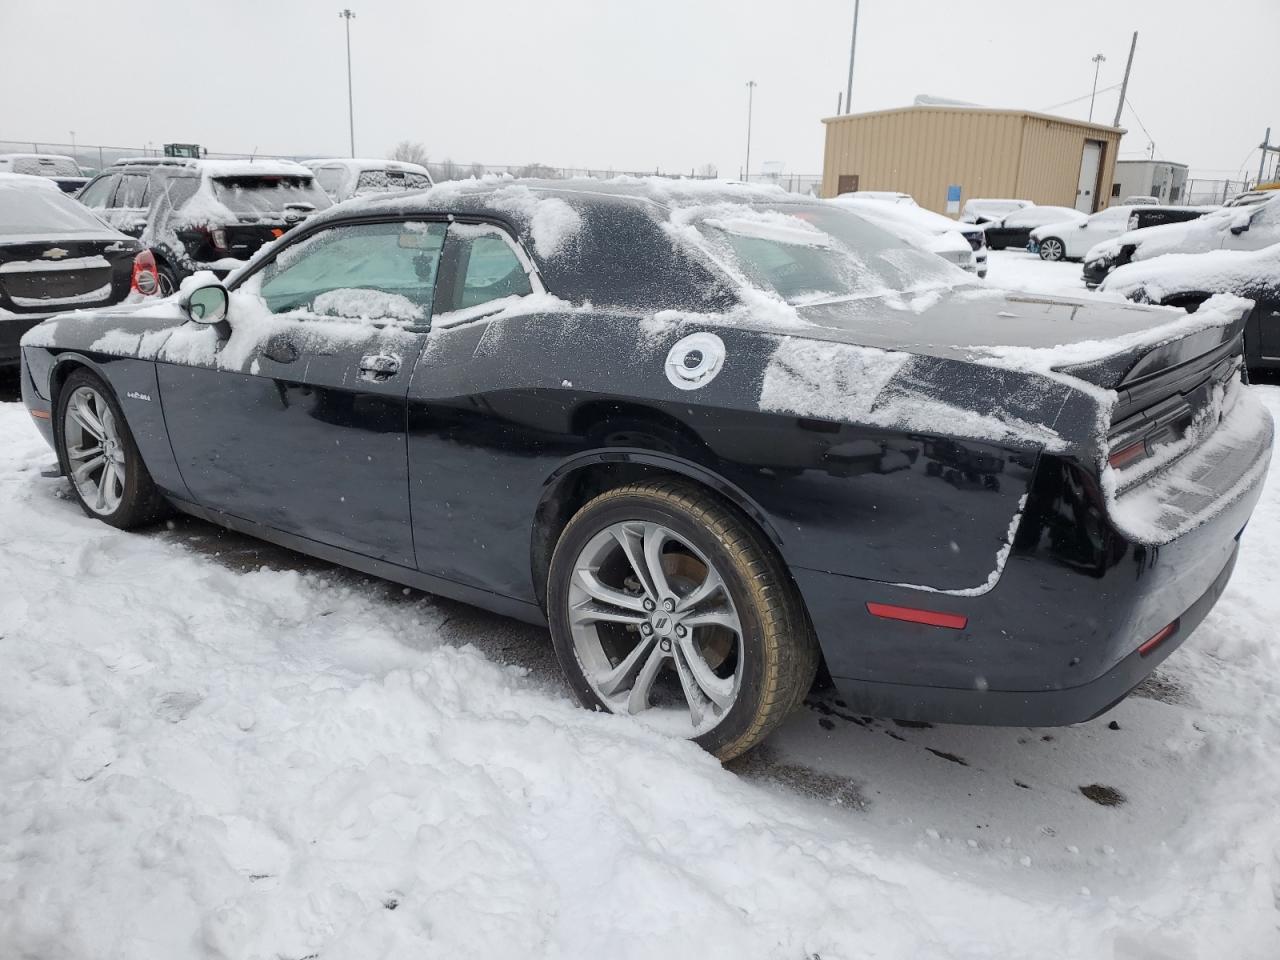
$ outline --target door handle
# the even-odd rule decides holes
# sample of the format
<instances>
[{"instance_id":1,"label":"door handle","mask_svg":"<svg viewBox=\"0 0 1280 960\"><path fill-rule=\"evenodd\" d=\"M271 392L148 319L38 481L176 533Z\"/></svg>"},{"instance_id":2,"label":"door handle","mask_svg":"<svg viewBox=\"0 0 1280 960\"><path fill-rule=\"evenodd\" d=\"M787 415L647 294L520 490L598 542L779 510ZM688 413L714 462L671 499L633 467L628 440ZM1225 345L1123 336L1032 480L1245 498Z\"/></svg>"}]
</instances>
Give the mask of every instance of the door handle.
<instances>
[{"instance_id":1,"label":"door handle","mask_svg":"<svg viewBox=\"0 0 1280 960\"><path fill-rule=\"evenodd\" d=\"M270 339L263 349L263 356L275 362L285 364L295 362L301 353L295 343L290 338L277 336Z\"/></svg>"},{"instance_id":2,"label":"door handle","mask_svg":"<svg viewBox=\"0 0 1280 960\"><path fill-rule=\"evenodd\" d=\"M359 369L359 379L370 382L385 382L393 377L399 372L401 363L400 358L393 355L367 355L361 358Z\"/></svg>"}]
</instances>

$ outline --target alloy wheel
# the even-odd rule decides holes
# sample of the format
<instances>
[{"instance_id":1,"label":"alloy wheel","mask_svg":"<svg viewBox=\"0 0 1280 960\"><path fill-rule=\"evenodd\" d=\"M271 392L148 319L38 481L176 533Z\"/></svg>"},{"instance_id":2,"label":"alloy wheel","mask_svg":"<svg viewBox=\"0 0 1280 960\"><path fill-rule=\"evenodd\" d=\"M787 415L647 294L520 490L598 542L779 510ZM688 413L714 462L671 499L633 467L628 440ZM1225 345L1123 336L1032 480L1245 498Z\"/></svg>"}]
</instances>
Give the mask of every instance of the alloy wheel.
<instances>
[{"instance_id":1,"label":"alloy wheel","mask_svg":"<svg viewBox=\"0 0 1280 960\"><path fill-rule=\"evenodd\" d=\"M614 712L633 714L653 726L685 736L699 735L715 727L733 707L741 687L743 651L742 624L723 578L706 556L686 539L662 524L638 520L614 523L592 536L575 560L568 598L569 618L575 653L591 688Z\"/></svg>"},{"instance_id":2,"label":"alloy wheel","mask_svg":"<svg viewBox=\"0 0 1280 960\"><path fill-rule=\"evenodd\" d=\"M123 499L127 475L125 448L111 408L104 397L90 386L80 386L75 389L65 409L63 432L69 474L84 504L95 514L106 516L116 512Z\"/></svg>"},{"instance_id":3,"label":"alloy wheel","mask_svg":"<svg viewBox=\"0 0 1280 960\"><path fill-rule=\"evenodd\" d=\"M1048 238L1040 243L1040 258L1047 261L1057 261L1063 259L1064 253L1063 245L1061 241L1055 238Z\"/></svg>"}]
</instances>

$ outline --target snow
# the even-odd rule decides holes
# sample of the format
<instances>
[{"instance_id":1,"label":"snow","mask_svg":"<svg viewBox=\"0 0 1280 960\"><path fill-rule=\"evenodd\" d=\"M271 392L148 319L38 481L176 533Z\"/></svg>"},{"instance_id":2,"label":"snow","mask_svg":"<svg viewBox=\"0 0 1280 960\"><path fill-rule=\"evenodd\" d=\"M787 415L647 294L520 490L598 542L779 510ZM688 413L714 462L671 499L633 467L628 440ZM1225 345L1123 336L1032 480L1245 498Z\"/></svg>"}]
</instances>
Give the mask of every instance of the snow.
<instances>
[{"instance_id":1,"label":"snow","mask_svg":"<svg viewBox=\"0 0 1280 960\"><path fill-rule=\"evenodd\" d=\"M1132 261L1150 260L1169 253L1199 253L1213 251L1225 246L1237 249L1256 250L1280 242L1280 196L1253 206L1217 209L1193 220L1158 225L1127 232L1090 248L1085 257L1087 262L1118 257L1125 246L1133 245Z\"/></svg>"},{"instance_id":2,"label":"snow","mask_svg":"<svg viewBox=\"0 0 1280 960\"><path fill-rule=\"evenodd\" d=\"M95 960L435 956L517 957L900 958L1104 957L1269 960L1280 953L1277 912L1280 654L1272 640L1280 606L1271 583L1280 558L1280 478L1273 472L1225 597L1192 639L1161 668L1159 682L1097 721L1051 731L965 727L910 728L862 720L830 696L815 698L757 752L726 770L689 744L666 740L635 722L580 710L539 662L540 634L465 608L281 556L243 564L244 549L213 556L200 526L127 534L89 519L38 469L52 458L17 402L0 404L0 607L6 667L0 671L0 933L7 955ZM1119 805L1099 806L1081 788L1113 788ZM1280 414L1280 388L1250 388Z\"/></svg>"},{"instance_id":3,"label":"snow","mask_svg":"<svg viewBox=\"0 0 1280 960\"><path fill-rule=\"evenodd\" d=\"M421 321L424 317L424 310L407 297L399 294L369 289L337 289L318 294L312 302L312 310L319 315L353 319L378 320L391 319L406 322Z\"/></svg>"},{"instance_id":4,"label":"snow","mask_svg":"<svg viewBox=\"0 0 1280 960\"><path fill-rule=\"evenodd\" d=\"M1280 242L1256 251L1216 250L1194 254L1168 254L1148 260L1126 264L1111 271L1099 287L1099 291L1132 298L1135 294L1150 302L1158 302L1168 297L1187 292L1229 292L1280 286Z\"/></svg>"},{"instance_id":5,"label":"snow","mask_svg":"<svg viewBox=\"0 0 1280 960\"><path fill-rule=\"evenodd\" d=\"M109 282L95 289L78 294L55 298L47 297L27 297L11 294L10 299L17 307L39 307L46 306L55 308L75 304L95 303L105 300L111 295L113 283Z\"/></svg>"},{"instance_id":6,"label":"snow","mask_svg":"<svg viewBox=\"0 0 1280 960\"><path fill-rule=\"evenodd\" d=\"M580 312L588 311L591 307L576 308L567 301L546 293L534 293L522 296L510 296L435 315L432 320L432 331L444 330L465 324L477 319L502 320L515 317L537 314Z\"/></svg>"},{"instance_id":7,"label":"snow","mask_svg":"<svg viewBox=\"0 0 1280 960\"><path fill-rule=\"evenodd\" d=\"M11 261L0 263L0 274L9 273L50 272L97 269L111 269L111 263L99 254L90 257L68 258L59 260L45 259L30 261Z\"/></svg>"},{"instance_id":8,"label":"snow","mask_svg":"<svg viewBox=\"0 0 1280 960\"><path fill-rule=\"evenodd\" d=\"M700 221L705 225L731 234L779 243L811 247L827 248L834 246L834 239L813 225L799 218L775 210L757 210L745 206L730 208L733 212L723 216L706 216Z\"/></svg>"},{"instance_id":9,"label":"snow","mask_svg":"<svg viewBox=\"0 0 1280 960\"><path fill-rule=\"evenodd\" d=\"M567 202L558 197L539 195L523 185L506 187L494 192L493 201L495 208L508 210L518 214L528 221L535 251L543 259L554 257L563 247L575 237L581 227L581 217Z\"/></svg>"}]
</instances>

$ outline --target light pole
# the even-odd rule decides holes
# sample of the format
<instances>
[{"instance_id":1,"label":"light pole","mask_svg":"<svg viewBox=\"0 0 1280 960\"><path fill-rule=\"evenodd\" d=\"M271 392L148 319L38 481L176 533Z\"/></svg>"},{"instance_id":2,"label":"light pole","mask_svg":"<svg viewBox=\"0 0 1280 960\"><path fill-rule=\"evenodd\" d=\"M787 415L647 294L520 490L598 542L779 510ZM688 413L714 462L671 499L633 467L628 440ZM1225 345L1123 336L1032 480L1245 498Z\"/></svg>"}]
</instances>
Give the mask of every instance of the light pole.
<instances>
[{"instance_id":1,"label":"light pole","mask_svg":"<svg viewBox=\"0 0 1280 960\"><path fill-rule=\"evenodd\" d=\"M353 113L350 33L350 21L356 17L353 11L345 8L339 12L339 17L345 21L348 82L349 124L351 157L355 158L354 124Z\"/></svg>"},{"instance_id":2,"label":"light pole","mask_svg":"<svg viewBox=\"0 0 1280 960\"><path fill-rule=\"evenodd\" d=\"M851 113L851 97L853 76L860 5L860 0L855 0L855 7L852 34L847 87L844 104L844 110L846 114Z\"/></svg>"},{"instance_id":3,"label":"light pole","mask_svg":"<svg viewBox=\"0 0 1280 960\"><path fill-rule=\"evenodd\" d=\"M750 172L750 154L752 123L753 101L753 92L756 85L756 81L752 80L747 82L749 96L746 152L745 179L749 184Z\"/></svg>"},{"instance_id":4,"label":"light pole","mask_svg":"<svg viewBox=\"0 0 1280 960\"><path fill-rule=\"evenodd\" d=\"M1095 74L1090 102L1089 121L1092 122L1092 117L1094 110L1094 101L1096 97L1096 91L1099 71L1101 62L1104 62L1106 58L1103 54L1098 53L1091 59L1095 64Z\"/></svg>"},{"instance_id":5,"label":"light pole","mask_svg":"<svg viewBox=\"0 0 1280 960\"><path fill-rule=\"evenodd\" d=\"M70 132L73 155L73 159L78 167L78 161L76 143L76 135L74 129L68 132Z\"/></svg>"}]
</instances>

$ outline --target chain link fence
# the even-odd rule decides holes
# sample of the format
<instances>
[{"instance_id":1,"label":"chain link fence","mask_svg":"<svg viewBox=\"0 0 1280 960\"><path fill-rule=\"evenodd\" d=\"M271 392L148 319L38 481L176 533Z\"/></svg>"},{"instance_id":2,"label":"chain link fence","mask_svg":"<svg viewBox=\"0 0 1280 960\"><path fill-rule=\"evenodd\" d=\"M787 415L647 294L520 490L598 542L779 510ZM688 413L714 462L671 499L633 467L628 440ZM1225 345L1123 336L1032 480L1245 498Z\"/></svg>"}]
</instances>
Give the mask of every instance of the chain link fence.
<instances>
[{"instance_id":1,"label":"chain link fence","mask_svg":"<svg viewBox=\"0 0 1280 960\"><path fill-rule=\"evenodd\" d=\"M1235 196L1250 189L1253 184L1251 180L1215 179L1194 179L1188 178L1185 182L1183 196L1179 202L1188 205L1204 205L1221 204Z\"/></svg>"}]
</instances>

